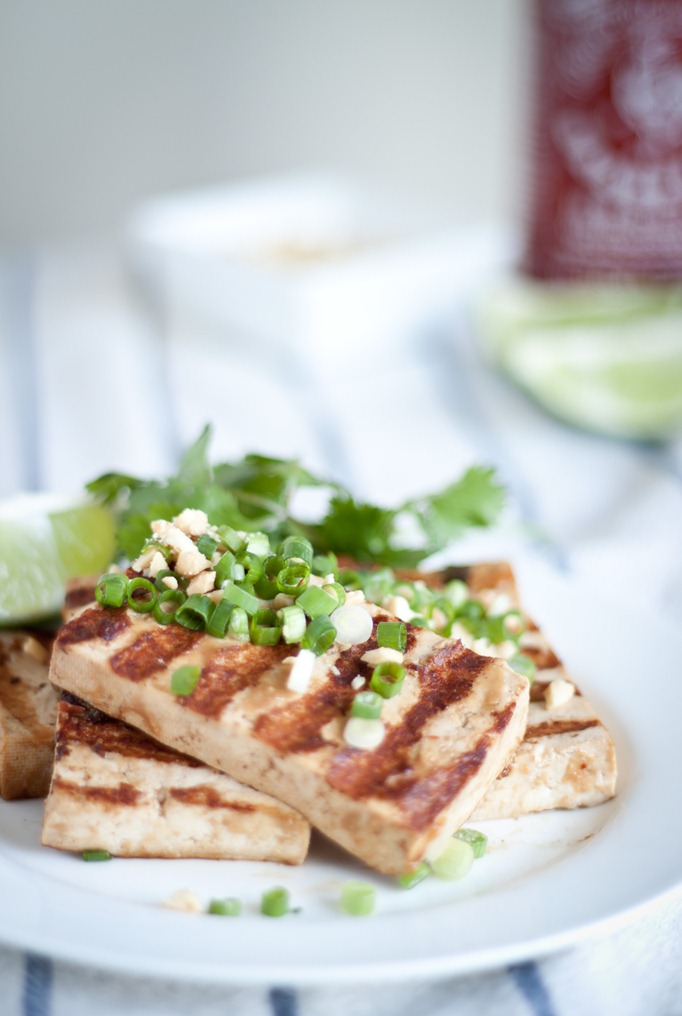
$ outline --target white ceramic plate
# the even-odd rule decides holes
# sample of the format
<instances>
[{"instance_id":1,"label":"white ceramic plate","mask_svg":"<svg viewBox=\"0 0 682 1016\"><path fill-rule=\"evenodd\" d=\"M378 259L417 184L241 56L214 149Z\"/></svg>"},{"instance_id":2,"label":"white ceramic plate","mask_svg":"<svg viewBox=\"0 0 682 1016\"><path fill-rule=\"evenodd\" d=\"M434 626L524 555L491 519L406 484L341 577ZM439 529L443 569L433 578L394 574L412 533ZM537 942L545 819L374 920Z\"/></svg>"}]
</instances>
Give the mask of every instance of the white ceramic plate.
<instances>
[{"instance_id":1,"label":"white ceramic plate","mask_svg":"<svg viewBox=\"0 0 682 1016\"><path fill-rule=\"evenodd\" d=\"M462 883L430 880L407 892L372 874L330 845L315 840L310 859L299 869L261 863L119 860L95 865L39 846L41 808L38 802L1 803L0 817L0 940L15 946L115 971L240 984L327 984L340 981L392 980L476 971L543 954L621 922L682 886L682 827L672 803L678 796L681 641L674 632L562 579L534 561L519 568L524 601L547 632L584 691L589 694L614 733L620 766L619 794L612 803L581 812L548 814L485 824L491 848ZM235 919L171 912L159 906L172 892L187 886L205 899L234 894L244 901L244 914ZM340 883L352 877L370 878L378 888L377 913L361 920L338 911ZM258 915L261 891L276 884L286 885L300 911L277 921Z\"/></svg>"}]
</instances>

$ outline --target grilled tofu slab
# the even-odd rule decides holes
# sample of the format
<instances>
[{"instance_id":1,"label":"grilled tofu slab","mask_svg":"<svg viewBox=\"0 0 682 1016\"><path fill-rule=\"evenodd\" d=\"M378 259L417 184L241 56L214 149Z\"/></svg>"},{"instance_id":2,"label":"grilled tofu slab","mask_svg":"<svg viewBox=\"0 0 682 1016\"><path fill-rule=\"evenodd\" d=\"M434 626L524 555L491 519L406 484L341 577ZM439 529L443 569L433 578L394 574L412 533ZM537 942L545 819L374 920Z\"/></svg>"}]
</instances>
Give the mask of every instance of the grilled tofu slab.
<instances>
[{"instance_id":1,"label":"grilled tofu slab","mask_svg":"<svg viewBox=\"0 0 682 1016\"><path fill-rule=\"evenodd\" d=\"M28 631L0 631L0 796L6 799L44 797L48 790L53 757L54 725L57 708L57 698L48 680L50 641L47 637L38 638Z\"/></svg>"},{"instance_id":2,"label":"grilled tofu slab","mask_svg":"<svg viewBox=\"0 0 682 1016\"><path fill-rule=\"evenodd\" d=\"M533 812L594 806L615 796L617 780L617 760L612 737L588 699L584 697L544 635L531 620L527 618L527 628L520 640L520 649L536 663L537 675L532 687L527 726L523 741L473 813L472 820L514 817ZM573 695L563 704L551 706L546 703L550 686L556 680L569 682L574 689Z\"/></svg>"},{"instance_id":3,"label":"grilled tofu slab","mask_svg":"<svg viewBox=\"0 0 682 1016\"><path fill-rule=\"evenodd\" d=\"M407 674L401 693L386 701L382 716L388 732L378 748L361 750L345 744L343 733L356 677L370 678L371 668L360 657L376 647L376 623L392 618L379 608L365 604L373 619L374 635L362 646L335 647L317 659L308 690L301 694L286 689L288 645L257 646L228 639L218 640L175 625L159 626L152 618L120 608L89 607L62 627L55 644L50 674L53 683L160 741L290 805L333 840L375 868L393 876L414 869L435 840L456 830L468 817L523 738L528 710L529 683L501 660L482 657L456 642L408 625ZM171 672L185 664L200 666L201 675L195 690L185 697L171 694Z\"/></svg>"},{"instance_id":4,"label":"grilled tofu slab","mask_svg":"<svg viewBox=\"0 0 682 1016\"><path fill-rule=\"evenodd\" d=\"M300 814L280 802L194 760L162 746L139 731L74 700L59 702L54 770L44 812L42 842L47 846L76 852L98 847L120 857L200 858L266 860L299 865L304 860L309 845L310 826Z\"/></svg>"}]
</instances>

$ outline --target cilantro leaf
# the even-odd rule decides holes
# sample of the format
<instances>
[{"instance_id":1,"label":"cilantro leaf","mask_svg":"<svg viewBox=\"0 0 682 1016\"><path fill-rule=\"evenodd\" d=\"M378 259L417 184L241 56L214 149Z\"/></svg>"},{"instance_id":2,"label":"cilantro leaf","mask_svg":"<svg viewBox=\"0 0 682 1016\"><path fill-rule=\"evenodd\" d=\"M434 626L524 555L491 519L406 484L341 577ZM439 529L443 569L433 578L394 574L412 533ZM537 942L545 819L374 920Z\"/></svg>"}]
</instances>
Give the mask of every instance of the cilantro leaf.
<instances>
[{"instance_id":1,"label":"cilantro leaf","mask_svg":"<svg viewBox=\"0 0 682 1016\"><path fill-rule=\"evenodd\" d=\"M392 567L412 568L457 537L468 527L492 525L504 505L504 489L497 483L492 469L475 466L444 490L417 498L391 509L357 501L341 485L316 476L294 461L249 453L237 462L211 465L208 452L211 436L211 426L207 426L182 457L177 474L165 480L143 480L121 473L107 473L86 485L91 495L111 506L118 519L118 555L129 560L135 559L149 534L149 523L156 518L170 519L188 506L204 510L215 525L226 524L240 530L269 532L274 544L290 533L307 534L319 552L335 551L365 563L381 563ZM317 521L310 522L295 518L290 509L296 492L303 487L326 487L333 493ZM413 546L403 546L399 540L402 517L412 518Z\"/></svg>"}]
</instances>

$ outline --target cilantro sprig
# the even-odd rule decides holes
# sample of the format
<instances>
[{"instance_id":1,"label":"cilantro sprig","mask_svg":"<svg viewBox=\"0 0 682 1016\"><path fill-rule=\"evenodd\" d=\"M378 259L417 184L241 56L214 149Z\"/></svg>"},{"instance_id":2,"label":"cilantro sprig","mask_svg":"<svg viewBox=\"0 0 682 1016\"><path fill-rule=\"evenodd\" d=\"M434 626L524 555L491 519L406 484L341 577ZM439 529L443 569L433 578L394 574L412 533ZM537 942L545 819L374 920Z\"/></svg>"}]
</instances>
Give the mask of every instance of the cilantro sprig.
<instances>
[{"instance_id":1,"label":"cilantro sprig","mask_svg":"<svg viewBox=\"0 0 682 1016\"><path fill-rule=\"evenodd\" d=\"M212 429L207 426L182 458L176 475L163 480L146 480L120 473L107 473L87 484L88 491L98 500L112 508L118 520L118 557L133 560L139 553L149 533L149 523L156 518L171 518L187 507L203 509L215 525L228 525L244 531L264 531L276 540L295 534L307 536L318 551L348 555L361 563L380 563L394 567L412 568L472 527L489 526L497 520L505 502L505 494L492 469L475 465L441 491L410 500L391 509L355 500L349 491L337 483L314 475L296 461L249 454L237 462L212 465L208 456ZM311 487L324 488L331 495L319 518L311 521L293 515L294 495ZM411 546L403 546L400 533L406 517L417 532Z\"/></svg>"}]
</instances>

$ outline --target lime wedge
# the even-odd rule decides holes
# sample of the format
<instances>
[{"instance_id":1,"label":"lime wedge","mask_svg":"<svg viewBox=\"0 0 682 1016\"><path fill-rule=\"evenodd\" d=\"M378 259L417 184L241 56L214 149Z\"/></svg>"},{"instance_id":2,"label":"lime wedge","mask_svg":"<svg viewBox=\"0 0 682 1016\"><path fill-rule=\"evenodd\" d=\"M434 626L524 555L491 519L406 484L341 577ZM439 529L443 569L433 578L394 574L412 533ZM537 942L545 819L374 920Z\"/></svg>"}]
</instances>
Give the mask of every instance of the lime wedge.
<instances>
[{"instance_id":1,"label":"lime wedge","mask_svg":"<svg viewBox=\"0 0 682 1016\"><path fill-rule=\"evenodd\" d=\"M0 625L15 625L39 622L58 613L63 603L65 582L72 577L100 572L106 569L112 561L115 549L115 524L109 511L96 504L44 494L23 494L0 503Z\"/></svg>"},{"instance_id":2,"label":"lime wedge","mask_svg":"<svg viewBox=\"0 0 682 1016\"><path fill-rule=\"evenodd\" d=\"M489 293L479 315L480 334L487 351L503 370L547 409L567 421L592 430L623 437L658 438L669 435L682 424L682 288L554 286L520 281Z\"/></svg>"}]
</instances>

